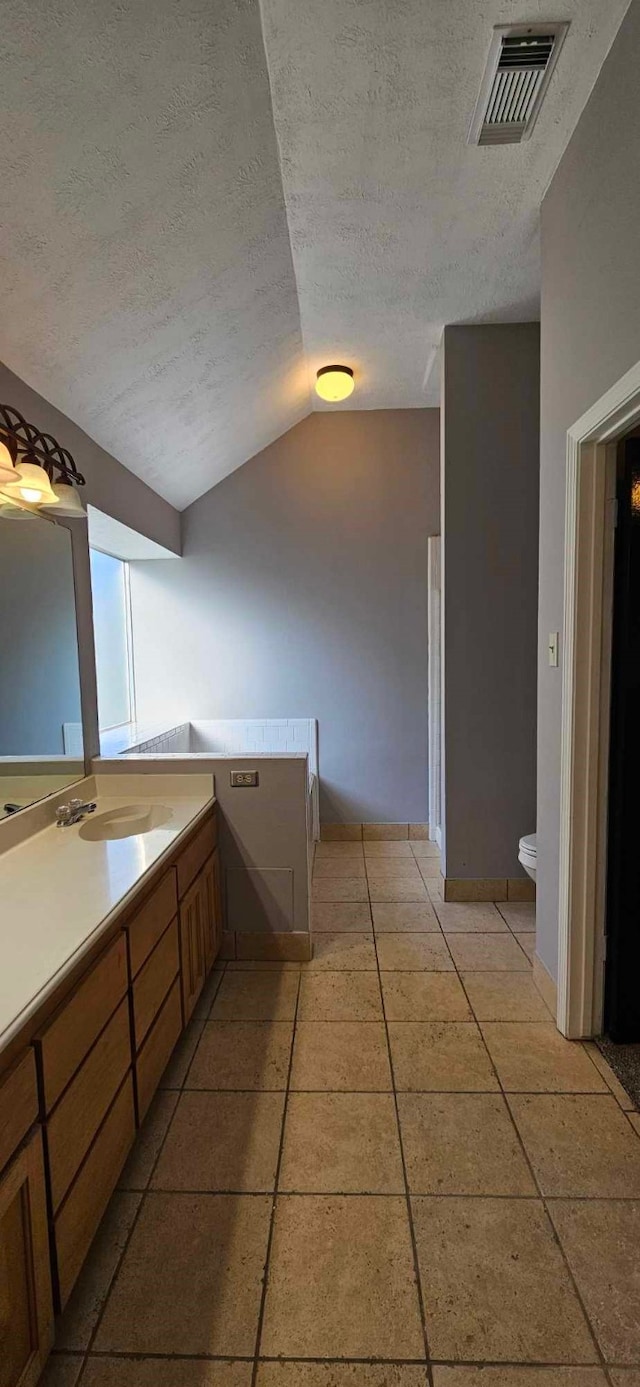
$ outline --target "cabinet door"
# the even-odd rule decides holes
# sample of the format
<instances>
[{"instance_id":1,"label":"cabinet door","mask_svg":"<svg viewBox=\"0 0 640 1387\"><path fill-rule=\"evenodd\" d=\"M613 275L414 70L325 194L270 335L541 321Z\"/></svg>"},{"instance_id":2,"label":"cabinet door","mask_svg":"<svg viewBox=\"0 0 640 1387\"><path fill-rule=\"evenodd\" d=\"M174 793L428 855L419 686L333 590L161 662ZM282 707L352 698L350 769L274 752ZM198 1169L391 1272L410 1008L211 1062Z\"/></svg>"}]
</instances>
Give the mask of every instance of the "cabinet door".
<instances>
[{"instance_id":1,"label":"cabinet door","mask_svg":"<svg viewBox=\"0 0 640 1387\"><path fill-rule=\"evenodd\" d=\"M180 948L184 1021L185 1026L191 1016L203 985L206 970L205 964L204 924L206 909L206 892L202 872L196 879L182 900L180 906Z\"/></svg>"},{"instance_id":2,"label":"cabinet door","mask_svg":"<svg viewBox=\"0 0 640 1387\"><path fill-rule=\"evenodd\" d=\"M39 1128L29 1141L17 1154L0 1181L0 1387L30 1387L37 1382L53 1341L53 1316L42 1141Z\"/></svg>"}]
</instances>

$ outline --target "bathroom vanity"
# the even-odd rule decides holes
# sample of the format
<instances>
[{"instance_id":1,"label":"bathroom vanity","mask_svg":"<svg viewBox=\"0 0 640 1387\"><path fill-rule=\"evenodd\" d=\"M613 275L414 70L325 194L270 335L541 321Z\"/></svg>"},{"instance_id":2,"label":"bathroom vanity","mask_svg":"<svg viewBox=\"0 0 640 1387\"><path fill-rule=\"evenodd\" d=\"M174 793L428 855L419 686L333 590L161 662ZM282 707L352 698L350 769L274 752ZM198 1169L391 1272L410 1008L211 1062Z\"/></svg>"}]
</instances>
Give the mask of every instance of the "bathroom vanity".
<instances>
[{"instance_id":1,"label":"bathroom vanity","mask_svg":"<svg viewBox=\"0 0 640 1387\"><path fill-rule=\"evenodd\" d=\"M100 824L81 838L82 825L47 829L0 857L4 979L0 1007L0 1387L33 1387L54 1341L54 1316L65 1307L140 1125L219 950L222 935L217 812L209 778L210 792L170 803L170 824L121 842L100 841ZM84 865L74 881L72 862ZM58 881L47 879L58 863ZM23 871L32 862L31 884ZM66 897L60 895L66 872Z\"/></svg>"}]
</instances>

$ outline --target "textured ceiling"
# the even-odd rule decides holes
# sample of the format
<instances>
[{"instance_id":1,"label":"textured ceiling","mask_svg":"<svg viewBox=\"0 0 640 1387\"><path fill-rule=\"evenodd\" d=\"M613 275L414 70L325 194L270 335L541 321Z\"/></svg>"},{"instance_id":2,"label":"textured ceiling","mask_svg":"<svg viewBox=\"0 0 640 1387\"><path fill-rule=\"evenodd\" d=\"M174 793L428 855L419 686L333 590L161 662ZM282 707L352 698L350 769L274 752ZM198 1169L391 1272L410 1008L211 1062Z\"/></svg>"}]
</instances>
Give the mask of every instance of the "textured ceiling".
<instances>
[{"instance_id":1,"label":"textured ceiling","mask_svg":"<svg viewBox=\"0 0 640 1387\"><path fill-rule=\"evenodd\" d=\"M228 0L4 0L1 37L3 115L0 349L7 364L167 499L182 508L320 403L310 389L316 367L334 358L354 365L358 384L347 408L417 406L434 401L425 377L444 323L524 319L538 314L538 214L541 197L578 118L630 0L562 0L553 16L573 21L533 137L527 144L503 148L468 147L466 137L493 24L549 17L549 5L532 0L260 0Z\"/></svg>"}]
</instances>

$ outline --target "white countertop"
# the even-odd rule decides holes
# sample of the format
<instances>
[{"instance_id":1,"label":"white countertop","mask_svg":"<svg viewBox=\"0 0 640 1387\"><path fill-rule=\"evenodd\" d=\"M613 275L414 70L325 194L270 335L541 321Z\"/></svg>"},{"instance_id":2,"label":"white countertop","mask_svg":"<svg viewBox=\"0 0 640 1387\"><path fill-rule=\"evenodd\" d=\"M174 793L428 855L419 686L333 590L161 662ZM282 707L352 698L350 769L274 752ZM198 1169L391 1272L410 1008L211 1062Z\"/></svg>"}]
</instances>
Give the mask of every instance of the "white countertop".
<instances>
[{"instance_id":1,"label":"white countertop","mask_svg":"<svg viewBox=\"0 0 640 1387\"><path fill-rule=\"evenodd\" d=\"M79 960L133 894L143 885L144 879L174 849L177 839L200 818L213 801L212 775L134 775L96 777L96 814L131 803L160 804L171 810L171 818L162 826L132 837L106 841L88 841L80 836L81 823L63 828L48 826L0 855L0 1050L5 1046L46 997Z\"/></svg>"}]
</instances>

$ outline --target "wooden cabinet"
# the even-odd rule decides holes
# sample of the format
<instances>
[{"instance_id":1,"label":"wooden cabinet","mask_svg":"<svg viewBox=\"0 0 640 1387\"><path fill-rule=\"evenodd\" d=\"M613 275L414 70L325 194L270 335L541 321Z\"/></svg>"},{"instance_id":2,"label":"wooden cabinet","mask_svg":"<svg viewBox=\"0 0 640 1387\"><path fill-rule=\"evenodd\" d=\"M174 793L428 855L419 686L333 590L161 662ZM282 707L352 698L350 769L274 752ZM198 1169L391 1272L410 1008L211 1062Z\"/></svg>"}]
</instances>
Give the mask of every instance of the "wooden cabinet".
<instances>
[{"instance_id":1,"label":"wooden cabinet","mask_svg":"<svg viewBox=\"0 0 640 1387\"><path fill-rule=\"evenodd\" d=\"M18 1058L0 1077L0 1387L35 1387L53 1340L53 1310L65 1307L141 1122L219 950L222 930L216 819L210 813L143 892L111 924L105 942L96 942L85 963L76 968L25 1027L11 1053Z\"/></svg>"},{"instance_id":2,"label":"wooden cabinet","mask_svg":"<svg viewBox=\"0 0 640 1387\"><path fill-rule=\"evenodd\" d=\"M195 880L180 903L180 942L183 1014L185 1025L190 1019L203 986L206 973L205 954L205 920L207 905L207 894L204 873L200 873Z\"/></svg>"},{"instance_id":3,"label":"wooden cabinet","mask_svg":"<svg viewBox=\"0 0 640 1387\"><path fill-rule=\"evenodd\" d=\"M205 861L192 884L180 902L180 939L183 1007L185 1024L192 1014L205 979L213 964L221 943L222 925L221 919L218 852L214 852Z\"/></svg>"},{"instance_id":4,"label":"wooden cabinet","mask_svg":"<svg viewBox=\"0 0 640 1387\"><path fill-rule=\"evenodd\" d=\"M41 1132L37 1127L31 1137L19 1150L0 1178L0 1387L34 1387L41 1373L53 1341L53 1317L44 1169Z\"/></svg>"}]
</instances>

